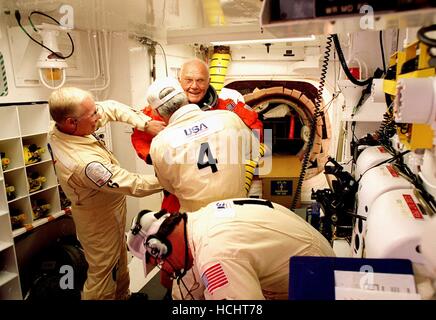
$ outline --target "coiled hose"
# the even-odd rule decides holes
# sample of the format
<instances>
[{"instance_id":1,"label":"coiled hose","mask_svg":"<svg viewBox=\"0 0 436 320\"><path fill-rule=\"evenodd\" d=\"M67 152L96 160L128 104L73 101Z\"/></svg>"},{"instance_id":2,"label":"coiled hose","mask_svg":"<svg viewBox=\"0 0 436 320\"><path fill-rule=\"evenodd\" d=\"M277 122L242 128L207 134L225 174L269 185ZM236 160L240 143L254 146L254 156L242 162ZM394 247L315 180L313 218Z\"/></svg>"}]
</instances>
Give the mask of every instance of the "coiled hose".
<instances>
[{"instance_id":1,"label":"coiled hose","mask_svg":"<svg viewBox=\"0 0 436 320\"><path fill-rule=\"evenodd\" d=\"M2 84L0 87L4 88L2 89L4 90L0 91L0 96L4 96L8 95L8 86L5 67L4 60L2 53L0 51L0 83Z\"/></svg>"},{"instance_id":2,"label":"coiled hose","mask_svg":"<svg viewBox=\"0 0 436 320\"><path fill-rule=\"evenodd\" d=\"M417 35L418 39L426 45L428 46L428 53L430 57L430 59L427 63L432 67L436 67L436 54L434 49L436 48L436 39L432 38L430 38L427 34L427 33L436 31L436 24L434 24L429 26L423 27L418 30Z\"/></svg>"},{"instance_id":3,"label":"coiled hose","mask_svg":"<svg viewBox=\"0 0 436 320\"><path fill-rule=\"evenodd\" d=\"M379 128L376 133L378 137L378 141L383 145L388 148L392 147L391 146L390 138L391 138L395 135L396 131L396 125L393 113L393 108L392 104L391 104L386 111L383 116L383 120Z\"/></svg>"},{"instance_id":4,"label":"coiled hose","mask_svg":"<svg viewBox=\"0 0 436 320\"><path fill-rule=\"evenodd\" d=\"M346 63L345 57L344 57L337 34L333 34L329 36L332 37L334 42L337 54L341 64L343 70L346 75L352 83L358 86L365 86L371 83L372 83L373 77L371 77L363 81L360 81L355 78L351 73Z\"/></svg>"},{"instance_id":5,"label":"coiled hose","mask_svg":"<svg viewBox=\"0 0 436 320\"><path fill-rule=\"evenodd\" d=\"M301 193L302 186L310 157L311 150L314 144L318 118L321 116L322 112L320 109L322 98L322 93L324 88L326 75L327 75L328 65L333 35L328 35L326 45L321 68L321 73L317 95L315 99L315 106L314 113L311 125L309 138L307 144L307 148L302 161L302 165L299 178L296 189L294 197L290 209L294 210Z\"/></svg>"},{"instance_id":6,"label":"coiled hose","mask_svg":"<svg viewBox=\"0 0 436 320\"><path fill-rule=\"evenodd\" d=\"M227 73L227 69L230 62L230 48L225 46L214 46L214 53L211 58L209 70L210 74L210 83L215 90L219 94L224 85L225 77Z\"/></svg>"},{"instance_id":7,"label":"coiled hose","mask_svg":"<svg viewBox=\"0 0 436 320\"><path fill-rule=\"evenodd\" d=\"M262 143L260 143L257 157L253 159L247 160L245 166L245 189L247 196L250 189L254 175L256 167L257 167L260 160L264 155L265 153L265 145Z\"/></svg>"}]
</instances>

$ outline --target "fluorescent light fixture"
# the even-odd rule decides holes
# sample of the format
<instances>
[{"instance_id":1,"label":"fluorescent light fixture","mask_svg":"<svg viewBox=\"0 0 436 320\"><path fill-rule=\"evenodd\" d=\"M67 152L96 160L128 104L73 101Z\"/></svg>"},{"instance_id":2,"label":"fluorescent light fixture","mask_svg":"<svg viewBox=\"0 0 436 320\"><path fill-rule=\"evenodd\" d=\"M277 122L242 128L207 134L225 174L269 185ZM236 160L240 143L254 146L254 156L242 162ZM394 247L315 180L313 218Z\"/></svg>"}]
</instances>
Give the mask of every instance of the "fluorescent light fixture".
<instances>
[{"instance_id":1,"label":"fluorescent light fixture","mask_svg":"<svg viewBox=\"0 0 436 320\"><path fill-rule=\"evenodd\" d=\"M271 43L275 43L292 42L313 41L316 39L314 35L310 35L312 36L303 37L283 38L263 39L241 40L218 41L214 41L210 43L213 45L223 45L242 44L256 44L262 43L260 44Z\"/></svg>"}]
</instances>

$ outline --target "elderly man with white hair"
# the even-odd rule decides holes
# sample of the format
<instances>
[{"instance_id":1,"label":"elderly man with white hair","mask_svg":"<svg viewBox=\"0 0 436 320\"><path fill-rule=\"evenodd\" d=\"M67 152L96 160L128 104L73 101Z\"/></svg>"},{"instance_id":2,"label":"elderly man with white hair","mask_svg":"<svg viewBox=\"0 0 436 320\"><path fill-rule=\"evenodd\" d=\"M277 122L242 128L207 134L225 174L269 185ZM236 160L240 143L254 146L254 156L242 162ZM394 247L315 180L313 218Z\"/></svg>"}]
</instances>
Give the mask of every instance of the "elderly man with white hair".
<instances>
[{"instance_id":1,"label":"elderly man with white hair","mask_svg":"<svg viewBox=\"0 0 436 320\"><path fill-rule=\"evenodd\" d=\"M203 110L228 110L234 113L250 128L255 131L258 135L261 141L263 140L263 124L258 117L258 113L245 103L241 94L237 91L232 89L222 88L219 96L211 84L210 80L209 66L203 61L197 58L187 60L183 63L180 70L178 79L190 103L198 105ZM131 137L132 144L140 158L150 164L150 147L153 137L145 132L135 129ZM175 195L165 191L162 203L162 208L172 211L178 211L180 207L179 201ZM156 120L162 120L161 117L152 110L151 106L147 106L142 112ZM250 173L246 177L246 189L250 189L252 177ZM255 167L257 159L251 159L255 161L249 165ZM263 153L263 149L259 153Z\"/></svg>"}]
</instances>

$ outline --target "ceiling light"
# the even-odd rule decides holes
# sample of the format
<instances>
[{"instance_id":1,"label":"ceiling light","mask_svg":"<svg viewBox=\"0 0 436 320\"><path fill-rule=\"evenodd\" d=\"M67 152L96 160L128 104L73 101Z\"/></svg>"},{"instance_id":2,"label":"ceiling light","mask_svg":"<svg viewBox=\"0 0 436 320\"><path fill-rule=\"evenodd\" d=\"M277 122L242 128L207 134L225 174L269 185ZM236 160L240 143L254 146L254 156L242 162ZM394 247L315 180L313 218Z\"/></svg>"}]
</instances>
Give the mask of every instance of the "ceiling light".
<instances>
[{"instance_id":1,"label":"ceiling light","mask_svg":"<svg viewBox=\"0 0 436 320\"><path fill-rule=\"evenodd\" d=\"M224 45L243 44L254 44L259 43L263 44L268 43L274 43L293 42L312 41L316 40L315 36L311 34L311 36L302 37L284 38L263 39L241 40L218 41L214 41L210 43L213 45Z\"/></svg>"},{"instance_id":2,"label":"ceiling light","mask_svg":"<svg viewBox=\"0 0 436 320\"><path fill-rule=\"evenodd\" d=\"M51 49L51 52L45 48L43 48L37 63L37 67L39 71L40 80L45 87L52 89L57 89L64 85L66 78L66 71L67 65L66 60L55 55L52 50L60 55L57 42L57 37L61 28L55 25L43 24L42 26L38 26L38 31L41 35L44 46Z\"/></svg>"}]
</instances>

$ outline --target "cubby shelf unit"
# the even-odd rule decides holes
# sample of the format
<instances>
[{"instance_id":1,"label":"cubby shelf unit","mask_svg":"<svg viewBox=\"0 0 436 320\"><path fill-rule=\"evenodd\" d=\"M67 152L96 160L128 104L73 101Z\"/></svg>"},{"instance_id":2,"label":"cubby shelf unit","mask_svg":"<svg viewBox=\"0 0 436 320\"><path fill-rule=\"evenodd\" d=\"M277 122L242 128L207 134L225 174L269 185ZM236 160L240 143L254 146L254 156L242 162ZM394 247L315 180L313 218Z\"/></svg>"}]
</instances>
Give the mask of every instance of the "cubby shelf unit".
<instances>
[{"instance_id":1,"label":"cubby shelf unit","mask_svg":"<svg viewBox=\"0 0 436 320\"><path fill-rule=\"evenodd\" d=\"M4 153L6 160L0 168L0 299L22 299L19 274L14 243L14 238L39 226L68 213L70 210L61 210L58 181L54 169L51 157L47 145L47 137L51 122L47 104L31 104L25 105L0 106L0 152ZM25 161L29 158L24 154L23 148L34 144L45 151L41 153L39 161ZM36 215L35 204L45 204L46 210L41 216ZM35 177L45 177L37 183L28 179L35 179ZM19 217L14 219L14 225L12 225L11 216Z\"/></svg>"}]
</instances>

